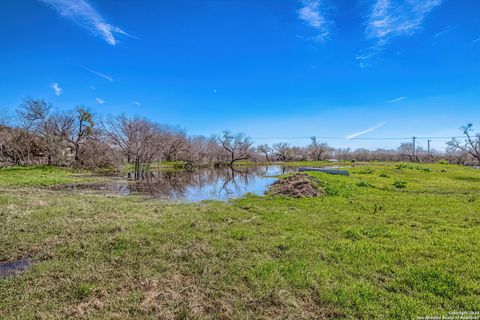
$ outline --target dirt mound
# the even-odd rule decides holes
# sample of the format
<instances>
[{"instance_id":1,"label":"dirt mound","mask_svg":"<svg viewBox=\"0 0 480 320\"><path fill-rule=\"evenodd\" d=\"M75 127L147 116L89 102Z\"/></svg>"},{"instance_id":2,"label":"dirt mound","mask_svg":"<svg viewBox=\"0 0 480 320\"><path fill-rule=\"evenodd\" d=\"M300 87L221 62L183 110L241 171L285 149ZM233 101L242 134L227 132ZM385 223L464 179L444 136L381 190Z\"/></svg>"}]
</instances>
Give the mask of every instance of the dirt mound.
<instances>
[{"instance_id":1,"label":"dirt mound","mask_svg":"<svg viewBox=\"0 0 480 320\"><path fill-rule=\"evenodd\" d=\"M276 195L293 197L297 198L310 197L316 197L321 195L325 193L324 190L318 187L319 181L315 178L311 176L304 174L295 174L288 177L279 180L274 183L269 187L268 194L272 195Z\"/></svg>"}]
</instances>

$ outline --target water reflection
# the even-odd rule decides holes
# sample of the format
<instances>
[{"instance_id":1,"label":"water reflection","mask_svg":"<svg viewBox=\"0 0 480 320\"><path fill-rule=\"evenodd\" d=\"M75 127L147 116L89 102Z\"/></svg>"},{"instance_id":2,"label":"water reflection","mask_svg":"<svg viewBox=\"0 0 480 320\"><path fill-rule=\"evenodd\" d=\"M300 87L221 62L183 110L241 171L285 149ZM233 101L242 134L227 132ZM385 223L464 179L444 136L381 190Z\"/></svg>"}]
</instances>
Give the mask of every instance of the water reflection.
<instances>
[{"instance_id":1,"label":"water reflection","mask_svg":"<svg viewBox=\"0 0 480 320\"><path fill-rule=\"evenodd\" d=\"M262 195L266 191L268 186L276 180L276 176L296 171L296 168L277 165L263 166L232 168L228 167L218 168L203 168L192 171L151 171L143 172L136 178L132 172L126 176L118 176L106 175L102 177L103 183L84 183L53 186L54 190L63 190L113 194L120 195L139 194L161 199L171 199L185 201L218 200L240 197L247 193Z\"/></svg>"},{"instance_id":2,"label":"water reflection","mask_svg":"<svg viewBox=\"0 0 480 320\"><path fill-rule=\"evenodd\" d=\"M145 194L153 197L191 201L210 200L223 200L242 196L247 193L263 194L269 185L276 180L275 176L293 171L296 169L282 166L258 166L256 167L232 168L228 167L199 169L194 171L170 171L146 172L142 173L139 179L129 179L128 189L129 193L141 194Z\"/></svg>"}]
</instances>

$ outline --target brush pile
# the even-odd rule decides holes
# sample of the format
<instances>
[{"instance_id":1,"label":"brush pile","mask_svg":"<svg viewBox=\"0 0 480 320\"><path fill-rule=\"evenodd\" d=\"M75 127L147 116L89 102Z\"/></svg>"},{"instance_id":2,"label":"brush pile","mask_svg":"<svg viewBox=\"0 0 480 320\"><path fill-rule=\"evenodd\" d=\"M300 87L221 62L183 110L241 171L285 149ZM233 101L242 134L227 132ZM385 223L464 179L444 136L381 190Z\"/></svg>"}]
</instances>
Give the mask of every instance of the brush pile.
<instances>
[{"instance_id":1,"label":"brush pile","mask_svg":"<svg viewBox=\"0 0 480 320\"><path fill-rule=\"evenodd\" d=\"M319 181L315 178L306 174L295 174L282 179L281 179L270 185L269 189L267 193L270 195L285 196L297 198L312 197L316 197L321 195L325 193L323 189L319 185Z\"/></svg>"}]
</instances>

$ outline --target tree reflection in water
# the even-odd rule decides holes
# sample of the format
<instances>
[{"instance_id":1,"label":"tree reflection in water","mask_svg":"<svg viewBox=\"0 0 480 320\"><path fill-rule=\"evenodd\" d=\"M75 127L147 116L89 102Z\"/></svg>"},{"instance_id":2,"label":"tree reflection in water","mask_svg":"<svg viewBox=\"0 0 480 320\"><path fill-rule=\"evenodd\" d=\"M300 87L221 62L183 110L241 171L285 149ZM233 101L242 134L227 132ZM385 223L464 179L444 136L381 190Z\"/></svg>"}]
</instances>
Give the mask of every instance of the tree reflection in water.
<instances>
[{"instance_id":1,"label":"tree reflection in water","mask_svg":"<svg viewBox=\"0 0 480 320\"><path fill-rule=\"evenodd\" d=\"M129 173L129 189L130 193L146 194L153 197L173 199L181 199L194 201L198 200L213 199L222 199L240 196L248 192L259 194L263 194L269 184L273 183L277 179L272 176L294 171L295 169L281 166L257 166L255 167L240 167L204 168L191 171L154 171L141 172L137 179L133 179L134 175Z\"/></svg>"}]
</instances>

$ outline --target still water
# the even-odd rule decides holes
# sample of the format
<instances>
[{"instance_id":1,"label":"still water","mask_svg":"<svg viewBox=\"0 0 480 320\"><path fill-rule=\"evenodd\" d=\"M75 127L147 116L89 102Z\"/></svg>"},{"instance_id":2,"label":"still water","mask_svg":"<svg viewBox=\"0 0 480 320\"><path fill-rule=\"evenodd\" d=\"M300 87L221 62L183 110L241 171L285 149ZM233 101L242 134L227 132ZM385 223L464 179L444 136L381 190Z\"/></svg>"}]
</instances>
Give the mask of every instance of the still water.
<instances>
[{"instance_id":1,"label":"still water","mask_svg":"<svg viewBox=\"0 0 480 320\"><path fill-rule=\"evenodd\" d=\"M248 193L263 195L270 184L277 180L276 176L296 171L295 167L274 165L270 166L260 166L240 168L203 168L192 171L152 171L144 172L139 179L133 179L132 173L125 177L108 177L107 182L83 184L73 184L65 187L73 190L96 191L125 195L134 194L146 195L152 198L165 199L193 202L205 200L225 200L240 197Z\"/></svg>"}]
</instances>

